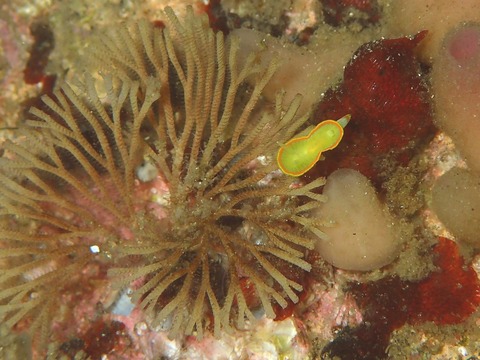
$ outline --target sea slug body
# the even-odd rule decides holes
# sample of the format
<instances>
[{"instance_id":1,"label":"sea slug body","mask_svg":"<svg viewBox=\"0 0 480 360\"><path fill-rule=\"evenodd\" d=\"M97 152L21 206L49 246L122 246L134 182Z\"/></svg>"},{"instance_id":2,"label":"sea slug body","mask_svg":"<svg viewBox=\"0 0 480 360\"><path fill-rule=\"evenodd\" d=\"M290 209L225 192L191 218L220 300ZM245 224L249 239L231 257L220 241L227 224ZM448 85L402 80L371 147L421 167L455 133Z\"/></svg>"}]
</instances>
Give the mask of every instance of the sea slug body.
<instances>
[{"instance_id":1,"label":"sea slug body","mask_svg":"<svg viewBox=\"0 0 480 360\"><path fill-rule=\"evenodd\" d=\"M337 121L333 120L327 120L323 121L315 127L306 135L300 134L296 137L290 140L279 149L277 156L277 163L282 172L291 176L301 176L313 167L319 160L323 152L335 148L340 142L344 133L344 128L348 123L350 119L350 115L346 115Z\"/></svg>"}]
</instances>

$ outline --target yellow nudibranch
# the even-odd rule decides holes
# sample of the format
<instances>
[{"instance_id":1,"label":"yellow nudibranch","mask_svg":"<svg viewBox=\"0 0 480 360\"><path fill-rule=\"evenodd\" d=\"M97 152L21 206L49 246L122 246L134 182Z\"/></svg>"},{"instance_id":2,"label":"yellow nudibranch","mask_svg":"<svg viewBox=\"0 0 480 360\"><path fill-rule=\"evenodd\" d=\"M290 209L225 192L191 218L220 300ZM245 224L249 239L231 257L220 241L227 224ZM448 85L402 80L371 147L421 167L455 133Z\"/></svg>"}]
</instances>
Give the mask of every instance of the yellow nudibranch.
<instances>
[{"instance_id":1,"label":"yellow nudibranch","mask_svg":"<svg viewBox=\"0 0 480 360\"><path fill-rule=\"evenodd\" d=\"M338 145L342 138L344 133L344 128L348 123L351 116L347 114L337 121L333 120L326 120L321 122L310 131L308 129L286 143L280 147L277 156L277 163L282 172L291 176L298 176L302 175L312 168L321 157L322 152L333 149Z\"/></svg>"}]
</instances>

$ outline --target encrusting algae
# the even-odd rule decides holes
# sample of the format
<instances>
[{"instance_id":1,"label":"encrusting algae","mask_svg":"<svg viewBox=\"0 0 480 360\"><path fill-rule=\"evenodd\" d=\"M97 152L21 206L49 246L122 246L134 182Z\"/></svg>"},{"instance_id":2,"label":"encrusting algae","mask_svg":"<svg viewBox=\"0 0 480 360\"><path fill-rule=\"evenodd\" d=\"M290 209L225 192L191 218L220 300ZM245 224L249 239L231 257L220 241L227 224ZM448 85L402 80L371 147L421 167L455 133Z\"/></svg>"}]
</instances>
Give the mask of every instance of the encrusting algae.
<instances>
[{"instance_id":1,"label":"encrusting algae","mask_svg":"<svg viewBox=\"0 0 480 360\"><path fill-rule=\"evenodd\" d=\"M105 273L118 288L133 288L132 302L145 311L150 326L167 328L171 337L193 334L201 337L207 327L217 336L233 324L241 328L256 317L259 308L270 318L275 318L273 303L285 307L288 301L297 302L302 286L295 275L310 270L311 266L304 258L305 250L313 248L314 239L322 236L320 221L308 215L325 200L316 190L324 184L323 177L306 184L296 183L278 171L275 156L280 144L287 142L305 123L309 114L297 115L301 99L298 95L290 104L283 104L280 93L273 105L263 98L262 92L278 66L275 60L266 66L260 65L255 54L250 54L242 66L237 65L238 43L234 37L225 39L222 33L210 30L206 16L195 16L190 7L183 21L166 8L167 27L159 29L146 22L139 22L101 38L100 43L91 49L90 63L102 67L100 76L88 74L63 84L51 97L44 96L42 106L31 109L31 118L19 132L18 141L5 144L6 155L1 159L0 298L0 320L8 326L42 333L43 342L51 335L52 324L72 320L78 302L87 300L95 287L106 286ZM136 179L136 170L145 160L158 170L158 176L143 184ZM153 189L158 181L167 185L162 203L137 195L143 188ZM252 86L247 84L246 77L257 79ZM91 288L78 290L87 283ZM63 302L70 300L67 311Z\"/></svg>"}]
</instances>

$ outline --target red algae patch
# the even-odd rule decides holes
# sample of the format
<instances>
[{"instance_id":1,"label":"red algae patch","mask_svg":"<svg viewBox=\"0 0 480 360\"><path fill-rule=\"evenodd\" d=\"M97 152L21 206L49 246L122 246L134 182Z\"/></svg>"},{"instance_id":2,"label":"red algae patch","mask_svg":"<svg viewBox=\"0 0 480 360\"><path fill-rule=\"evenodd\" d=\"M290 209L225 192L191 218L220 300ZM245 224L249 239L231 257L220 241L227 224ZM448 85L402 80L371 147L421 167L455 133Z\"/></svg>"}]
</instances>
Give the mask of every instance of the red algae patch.
<instances>
[{"instance_id":1,"label":"red algae patch","mask_svg":"<svg viewBox=\"0 0 480 360\"><path fill-rule=\"evenodd\" d=\"M332 358L336 356L342 359L382 359L387 358L387 349L392 331L399 328L408 323L417 324L428 322L434 322L437 326L462 323L480 306L480 281L473 267L466 264L460 255L456 244L451 240L439 237L439 241L433 250L436 256L435 263L438 270L433 272L426 278L419 282L405 281L395 276L368 283L352 282L348 287L347 292L352 294L362 310L363 323L353 329L349 328L342 330L335 340L325 347L324 354L328 354Z\"/></svg>"},{"instance_id":2,"label":"red algae patch","mask_svg":"<svg viewBox=\"0 0 480 360\"><path fill-rule=\"evenodd\" d=\"M30 84L42 83L47 86L43 89L45 93L51 92L55 80L55 76L45 74L45 69L48 63L49 56L55 46L54 35L48 23L39 21L33 23L30 28L31 33L34 39L34 42L30 50L30 55L24 71L24 77L25 83Z\"/></svg>"},{"instance_id":3,"label":"red algae patch","mask_svg":"<svg viewBox=\"0 0 480 360\"><path fill-rule=\"evenodd\" d=\"M427 33L423 32L411 38L407 37L397 39L381 40L366 43L357 50L345 68L343 83L327 92L324 99L317 107L312 122L316 122L322 119L337 118L346 113L351 113L351 120L340 147L331 152L326 160L318 164L309 175L313 177L324 176L339 168L351 168L359 171L370 179L378 189L380 184L391 175L394 166L387 168L382 161L388 157L393 165L406 165L416 152L417 148L430 140L433 136L432 111L430 103L430 97L425 74L420 63L417 59L415 49Z\"/></svg>"},{"instance_id":4,"label":"red algae patch","mask_svg":"<svg viewBox=\"0 0 480 360\"><path fill-rule=\"evenodd\" d=\"M105 321L103 318L92 323L91 326L85 334L62 344L59 349L59 353L74 358L80 351L93 360L100 360L113 353L118 354L122 353L125 354L127 345L130 341L125 330L125 326L122 322L116 321Z\"/></svg>"},{"instance_id":5,"label":"red algae patch","mask_svg":"<svg viewBox=\"0 0 480 360\"><path fill-rule=\"evenodd\" d=\"M458 247L453 241L445 238L440 238L434 250L437 257L435 263L439 270L431 273L429 277L420 282L418 286L419 301L416 305L416 311L417 315L414 319L418 322L428 321L432 321L439 325L454 324L461 323L477 309L480 304L480 281L477 274L471 265L467 265L459 252Z\"/></svg>"}]
</instances>

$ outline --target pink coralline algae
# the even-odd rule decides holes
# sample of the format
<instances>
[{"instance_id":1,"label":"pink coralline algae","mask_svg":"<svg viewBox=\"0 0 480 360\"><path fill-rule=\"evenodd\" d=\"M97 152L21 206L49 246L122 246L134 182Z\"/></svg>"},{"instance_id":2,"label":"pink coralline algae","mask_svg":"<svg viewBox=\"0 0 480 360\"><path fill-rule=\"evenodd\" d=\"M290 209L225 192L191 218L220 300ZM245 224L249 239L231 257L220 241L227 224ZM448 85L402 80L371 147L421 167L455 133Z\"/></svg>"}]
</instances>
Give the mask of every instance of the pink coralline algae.
<instances>
[{"instance_id":1,"label":"pink coralline algae","mask_svg":"<svg viewBox=\"0 0 480 360\"><path fill-rule=\"evenodd\" d=\"M378 40L364 44L355 53L345 69L343 82L338 87L328 90L323 100L317 108L313 120L336 118L350 112L352 119L340 147L332 152L326 160L318 164L308 175L315 177L327 175L339 168L354 168L371 179L377 187L390 175L381 160L389 159L395 164L403 166L408 163L419 146L428 142L434 134L434 130L429 92L425 77L426 71L416 57L415 50L426 34L425 30L412 37Z\"/></svg>"}]
</instances>

